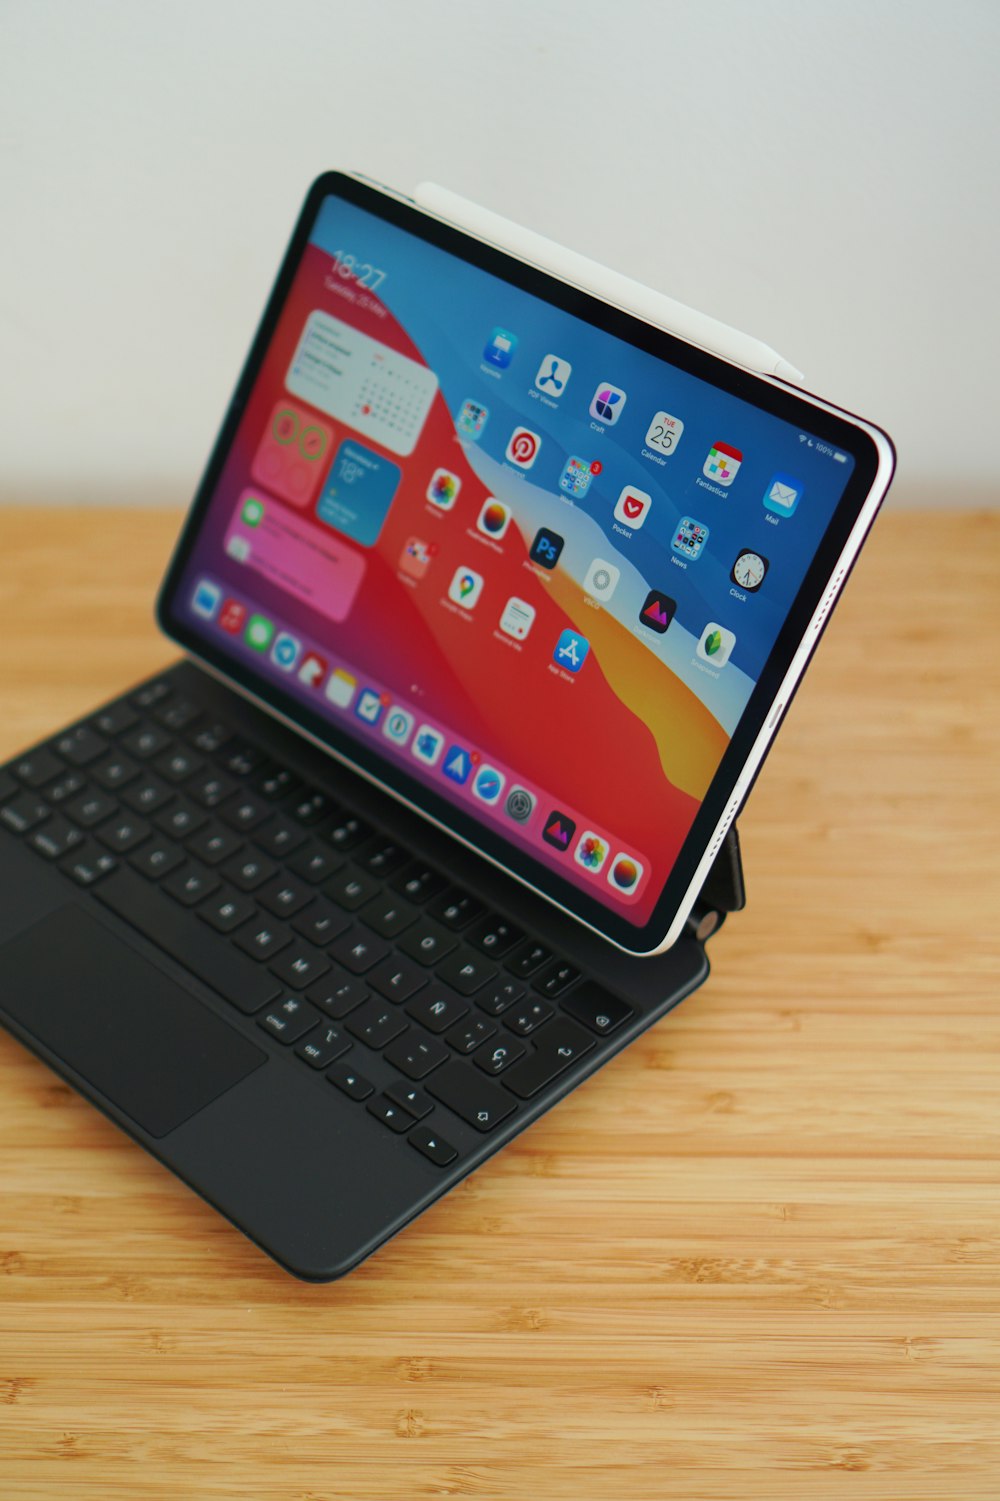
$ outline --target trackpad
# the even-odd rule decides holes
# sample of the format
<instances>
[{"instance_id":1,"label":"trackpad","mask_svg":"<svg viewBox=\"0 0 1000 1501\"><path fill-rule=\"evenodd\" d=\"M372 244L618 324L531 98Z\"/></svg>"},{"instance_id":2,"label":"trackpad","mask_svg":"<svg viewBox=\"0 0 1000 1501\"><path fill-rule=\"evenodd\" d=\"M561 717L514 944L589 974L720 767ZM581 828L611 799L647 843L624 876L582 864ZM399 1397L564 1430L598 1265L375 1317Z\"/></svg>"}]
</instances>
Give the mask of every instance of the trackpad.
<instances>
[{"instance_id":1,"label":"trackpad","mask_svg":"<svg viewBox=\"0 0 1000 1501\"><path fill-rule=\"evenodd\" d=\"M161 972L77 905L58 910L0 948L0 1008L153 1136L164 1136L265 1062L267 1055L195 997Z\"/></svg>"}]
</instances>

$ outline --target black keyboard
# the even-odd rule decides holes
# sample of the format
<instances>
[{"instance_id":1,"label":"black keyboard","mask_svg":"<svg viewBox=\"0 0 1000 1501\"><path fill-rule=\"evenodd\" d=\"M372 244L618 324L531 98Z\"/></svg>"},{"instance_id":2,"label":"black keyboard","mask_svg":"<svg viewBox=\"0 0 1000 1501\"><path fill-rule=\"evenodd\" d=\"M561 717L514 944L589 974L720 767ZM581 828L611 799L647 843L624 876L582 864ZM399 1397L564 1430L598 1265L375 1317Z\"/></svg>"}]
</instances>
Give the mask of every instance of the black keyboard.
<instances>
[{"instance_id":1,"label":"black keyboard","mask_svg":"<svg viewBox=\"0 0 1000 1501\"><path fill-rule=\"evenodd\" d=\"M312 1071L435 1164L447 1168L460 1154L448 1137L452 1116L487 1135L634 1016L635 1011L534 935L493 910L393 838L178 692L168 680L156 679L0 769L0 825L209 986L296 1068ZM377 1052L396 1077L377 1092L365 1073Z\"/></svg>"}]
</instances>

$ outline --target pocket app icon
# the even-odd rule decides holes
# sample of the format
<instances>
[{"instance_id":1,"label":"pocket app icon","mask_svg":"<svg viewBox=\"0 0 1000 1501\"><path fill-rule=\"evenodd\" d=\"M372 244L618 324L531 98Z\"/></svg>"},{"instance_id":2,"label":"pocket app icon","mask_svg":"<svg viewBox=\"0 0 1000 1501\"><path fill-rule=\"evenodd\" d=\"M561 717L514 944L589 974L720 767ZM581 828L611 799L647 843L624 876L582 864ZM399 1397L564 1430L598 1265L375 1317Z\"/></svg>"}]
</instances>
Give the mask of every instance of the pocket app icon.
<instances>
[{"instance_id":1,"label":"pocket app icon","mask_svg":"<svg viewBox=\"0 0 1000 1501\"><path fill-rule=\"evenodd\" d=\"M651 505L651 495L631 486L625 486L621 491L614 512L615 520L632 529L638 529L643 525Z\"/></svg>"}]
</instances>

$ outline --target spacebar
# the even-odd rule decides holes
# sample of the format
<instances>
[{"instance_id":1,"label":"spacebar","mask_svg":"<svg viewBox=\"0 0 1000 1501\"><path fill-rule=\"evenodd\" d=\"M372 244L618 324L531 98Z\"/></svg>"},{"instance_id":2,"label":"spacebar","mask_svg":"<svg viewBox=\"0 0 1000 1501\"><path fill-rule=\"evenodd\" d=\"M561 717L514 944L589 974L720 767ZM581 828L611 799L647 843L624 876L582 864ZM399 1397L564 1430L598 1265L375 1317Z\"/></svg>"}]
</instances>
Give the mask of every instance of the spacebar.
<instances>
[{"instance_id":1,"label":"spacebar","mask_svg":"<svg viewBox=\"0 0 1000 1501\"><path fill-rule=\"evenodd\" d=\"M94 896L246 1015L256 1012L280 993L281 987L273 978L207 930L141 877L123 868L110 875L93 890Z\"/></svg>"}]
</instances>

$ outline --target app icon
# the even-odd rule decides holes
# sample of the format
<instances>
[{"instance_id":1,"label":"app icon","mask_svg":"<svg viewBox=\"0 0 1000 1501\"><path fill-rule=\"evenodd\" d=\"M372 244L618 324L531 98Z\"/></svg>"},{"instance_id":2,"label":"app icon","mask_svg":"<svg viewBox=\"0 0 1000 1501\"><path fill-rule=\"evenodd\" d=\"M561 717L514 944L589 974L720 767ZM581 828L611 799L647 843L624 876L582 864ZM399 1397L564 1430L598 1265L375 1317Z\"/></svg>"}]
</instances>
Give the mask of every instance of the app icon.
<instances>
[{"instance_id":1,"label":"app icon","mask_svg":"<svg viewBox=\"0 0 1000 1501\"><path fill-rule=\"evenodd\" d=\"M612 596L620 579L620 569L613 564L601 558L594 558L590 565L583 585L585 592L598 601L607 602Z\"/></svg>"},{"instance_id":2,"label":"app icon","mask_svg":"<svg viewBox=\"0 0 1000 1501\"><path fill-rule=\"evenodd\" d=\"M525 823L530 819L536 804L536 799L528 790L521 786L514 786L508 795L505 804L505 811L509 817L518 822Z\"/></svg>"},{"instance_id":3,"label":"app icon","mask_svg":"<svg viewBox=\"0 0 1000 1501\"><path fill-rule=\"evenodd\" d=\"M438 468L434 472L426 493L427 500L442 510L449 510L454 506L461 488L461 478L444 468Z\"/></svg>"},{"instance_id":4,"label":"app icon","mask_svg":"<svg viewBox=\"0 0 1000 1501\"><path fill-rule=\"evenodd\" d=\"M231 634L239 634L243 628L247 614L247 609L233 598L228 598L224 601L219 618L219 624L221 628Z\"/></svg>"},{"instance_id":5,"label":"app icon","mask_svg":"<svg viewBox=\"0 0 1000 1501\"><path fill-rule=\"evenodd\" d=\"M293 670L298 660L301 650L301 643L297 638L286 632L279 632L275 639L270 658L283 670L289 672Z\"/></svg>"},{"instance_id":6,"label":"app icon","mask_svg":"<svg viewBox=\"0 0 1000 1501\"><path fill-rule=\"evenodd\" d=\"M513 430L504 454L507 460L523 470L531 469L537 457L541 442L540 436L532 431L523 427L517 427Z\"/></svg>"},{"instance_id":7,"label":"app icon","mask_svg":"<svg viewBox=\"0 0 1000 1501\"><path fill-rule=\"evenodd\" d=\"M496 804L499 800L505 784L505 778L502 773L490 766L484 765L477 772L473 781L472 788L474 795L481 800L489 804Z\"/></svg>"},{"instance_id":8,"label":"app icon","mask_svg":"<svg viewBox=\"0 0 1000 1501\"><path fill-rule=\"evenodd\" d=\"M790 517L795 511L803 493L802 482L783 473L779 473L773 476L764 493L763 502L766 509L779 516Z\"/></svg>"},{"instance_id":9,"label":"app icon","mask_svg":"<svg viewBox=\"0 0 1000 1501\"><path fill-rule=\"evenodd\" d=\"M542 836L545 841L561 853L567 853L576 830L576 823L561 811L553 810L548 816L543 827Z\"/></svg>"},{"instance_id":10,"label":"app icon","mask_svg":"<svg viewBox=\"0 0 1000 1501\"><path fill-rule=\"evenodd\" d=\"M483 506L477 519L477 528L483 534L495 540L501 539L504 535L510 522L511 514L509 507L501 501L489 496Z\"/></svg>"},{"instance_id":11,"label":"app icon","mask_svg":"<svg viewBox=\"0 0 1000 1501\"><path fill-rule=\"evenodd\" d=\"M558 534L546 528L540 528L535 537L529 553L530 560L546 569L554 569L561 554L564 544L564 538Z\"/></svg>"},{"instance_id":12,"label":"app icon","mask_svg":"<svg viewBox=\"0 0 1000 1501\"><path fill-rule=\"evenodd\" d=\"M507 601L500 622L500 629L515 640L522 641L526 639L534 622L536 614L535 608L529 603L515 596L511 596Z\"/></svg>"},{"instance_id":13,"label":"app icon","mask_svg":"<svg viewBox=\"0 0 1000 1501\"><path fill-rule=\"evenodd\" d=\"M478 439L485 427L489 414L489 408L468 398L463 404L457 420L457 428L464 435L473 439Z\"/></svg>"},{"instance_id":14,"label":"app icon","mask_svg":"<svg viewBox=\"0 0 1000 1501\"><path fill-rule=\"evenodd\" d=\"M589 653L590 643L585 637L570 629L565 629L560 636L553 654L553 659L558 665L575 674L580 671Z\"/></svg>"},{"instance_id":15,"label":"app icon","mask_svg":"<svg viewBox=\"0 0 1000 1501\"><path fill-rule=\"evenodd\" d=\"M572 372L572 366L569 362L554 354L547 354L542 361L535 378L535 385L537 389L554 398L561 397Z\"/></svg>"},{"instance_id":16,"label":"app icon","mask_svg":"<svg viewBox=\"0 0 1000 1501\"><path fill-rule=\"evenodd\" d=\"M736 639L735 634L714 622L710 622L705 627L696 648L696 653L699 658L710 663L719 669L729 661Z\"/></svg>"},{"instance_id":17,"label":"app icon","mask_svg":"<svg viewBox=\"0 0 1000 1501\"><path fill-rule=\"evenodd\" d=\"M424 724L418 728L411 747L412 754L427 765L435 765L439 758L444 744L444 736L430 726Z\"/></svg>"},{"instance_id":18,"label":"app icon","mask_svg":"<svg viewBox=\"0 0 1000 1501\"><path fill-rule=\"evenodd\" d=\"M338 668L331 675L327 682L325 689L325 695L327 699L338 707L345 709L349 708L354 696L357 686L357 679L342 668Z\"/></svg>"},{"instance_id":19,"label":"app icon","mask_svg":"<svg viewBox=\"0 0 1000 1501\"><path fill-rule=\"evenodd\" d=\"M310 651L305 655L297 675L300 682L311 688L317 688L327 671L328 664L325 658L314 652Z\"/></svg>"},{"instance_id":20,"label":"app icon","mask_svg":"<svg viewBox=\"0 0 1000 1501\"><path fill-rule=\"evenodd\" d=\"M633 857L623 854L617 854L608 871L607 880L612 887L624 894L631 894L636 888L644 872L644 868L640 862Z\"/></svg>"},{"instance_id":21,"label":"app icon","mask_svg":"<svg viewBox=\"0 0 1000 1501\"><path fill-rule=\"evenodd\" d=\"M244 524L250 527L258 526L264 515L264 506L261 500L253 496L248 496L241 507L241 519Z\"/></svg>"},{"instance_id":22,"label":"app icon","mask_svg":"<svg viewBox=\"0 0 1000 1501\"><path fill-rule=\"evenodd\" d=\"M195 613L206 619L214 618L222 598L222 591L218 586L206 580L202 579L197 585L191 600L191 606Z\"/></svg>"},{"instance_id":23,"label":"app icon","mask_svg":"<svg viewBox=\"0 0 1000 1501\"><path fill-rule=\"evenodd\" d=\"M384 706L381 696L374 689L366 688L361 691L354 709L355 715L370 726L377 726L383 714Z\"/></svg>"},{"instance_id":24,"label":"app icon","mask_svg":"<svg viewBox=\"0 0 1000 1501\"><path fill-rule=\"evenodd\" d=\"M472 610L478 601L483 587L483 577L471 569L461 566L456 571L449 586L448 595L451 600L468 610Z\"/></svg>"},{"instance_id":25,"label":"app icon","mask_svg":"<svg viewBox=\"0 0 1000 1501\"><path fill-rule=\"evenodd\" d=\"M679 419L663 411L658 411L651 421L645 437L645 445L661 455L670 456L675 452L684 429L684 423Z\"/></svg>"},{"instance_id":26,"label":"app icon","mask_svg":"<svg viewBox=\"0 0 1000 1501\"><path fill-rule=\"evenodd\" d=\"M602 869L609 852L609 846L601 837L592 831L586 830L581 835L574 852L574 860L585 869L596 874Z\"/></svg>"},{"instance_id":27,"label":"app icon","mask_svg":"<svg viewBox=\"0 0 1000 1501\"><path fill-rule=\"evenodd\" d=\"M518 341L514 334L500 327L495 327L483 351L483 358L485 362L499 369L505 369L509 367L515 353Z\"/></svg>"},{"instance_id":28,"label":"app icon","mask_svg":"<svg viewBox=\"0 0 1000 1501\"><path fill-rule=\"evenodd\" d=\"M644 523L651 505L651 495L631 486L625 486L621 491L613 514L616 520L633 529L639 529Z\"/></svg>"},{"instance_id":29,"label":"app icon","mask_svg":"<svg viewBox=\"0 0 1000 1501\"><path fill-rule=\"evenodd\" d=\"M401 572L417 580L424 578L438 547L418 537L409 537L405 543L398 561L398 567Z\"/></svg>"},{"instance_id":30,"label":"app icon","mask_svg":"<svg viewBox=\"0 0 1000 1501\"><path fill-rule=\"evenodd\" d=\"M700 556L709 537L709 527L689 516L684 516L679 523L671 542L671 548L682 557L690 561L695 561Z\"/></svg>"},{"instance_id":31,"label":"app icon","mask_svg":"<svg viewBox=\"0 0 1000 1501\"><path fill-rule=\"evenodd\" d=\"M761 586L769 566L769 561L755 550L743 549L738 555L733 565L730 576L733 582L749 592L756 592Z\"/></svg>"},{"instance_id":32,"label":"app icon","mask_svg":"<svg viewBox=\"0 0 1000 1501\"><path fill-rule=\"evenodd\" d=\"M743 455L741 451L723 442L716 442L709 451L703 466L703 474L709 479L722 486L728 486L732 484L741 466Z\"/></svg>"},{"instance_id":33,"label":"app icon","mask_svg":"<svg viewBox=\"0 0 1000 1501\"><path fill-rule=\"evenodd\" d=\"M250 647L259 652L265 652L270 645L274 634L274 624L266 617L256 613L250 616L245 632L245 640Z\"/></svg>"},{"instance_id":34,"label":"app icon","mask_svg":"<svg viewBox=\"0 0 1000 1501\"><path fill-rule=\"evenodd\" d=\"M589 490L592 478L591 462L574 456L568 459L559 480L559 486L566 493L575 498L583 498Z\"/></svg>"},{"instance_id":35,"label":"app icon","mask_svg":"<svg viewBox=\"0 0 1000 1501\"><path fill-rule=\"evenodd\" d=\"M453 745L447 750L442 766L442 770L445 776L460 785L464 785L467 781L472 768L472 759L470 754L466 749Z\"/></svg>"},{"instance_id":36,"label":"app icon","mask_svg":"<svg viewBox=\"0 0 1000 1501\"><path fill-rule=\"evenodd\" d=\"M640 623L663 635L667 630L677 608L676 601L659 590L651 589L648 593L639 614Z\"/></svg>"},{"instance_id":37,"label":"app icon","mask_svg":"<svg viewBox=\"0 0 1000 1501\"><path fill-rule=\"evenodd\" d=\"M590 416L607 425L615 425L623 410L627 399L625 391L603 382L598 385L590 404Z\"/></svg>"},{"instance_id":38,"label":"app icon","mask_svg":"<svg viewBox=\"0 0 1000 1501\"><path fill-rule=\"evenodd\" d=\"M248 561L252 552L250 540L236 532L226 540L226 554L241 564Z\"/></svg>"},{"instance_id":39,"label":"app icon","mask_svg":"<svg viewBox=\"0 0 1000 1501\"><path fill-rule=\"evenodd\" d=\"M384 736L400 746L405 745L413 729L414 723L414 716L407 711L396 705L392 705L389 709L382 727Z\"/></svg>"}]
</instances>

